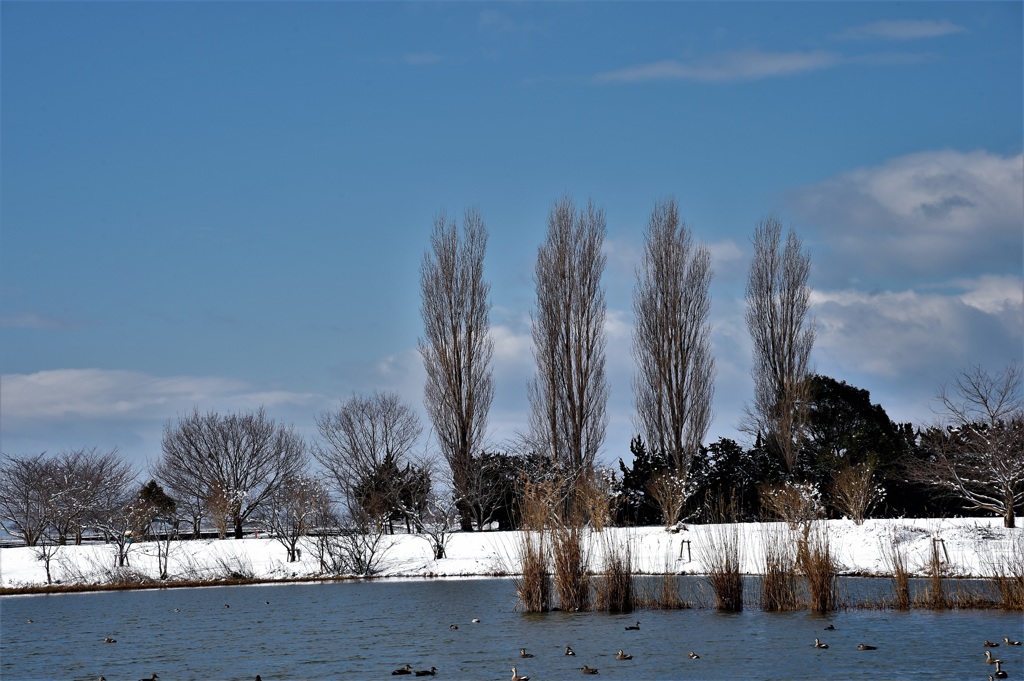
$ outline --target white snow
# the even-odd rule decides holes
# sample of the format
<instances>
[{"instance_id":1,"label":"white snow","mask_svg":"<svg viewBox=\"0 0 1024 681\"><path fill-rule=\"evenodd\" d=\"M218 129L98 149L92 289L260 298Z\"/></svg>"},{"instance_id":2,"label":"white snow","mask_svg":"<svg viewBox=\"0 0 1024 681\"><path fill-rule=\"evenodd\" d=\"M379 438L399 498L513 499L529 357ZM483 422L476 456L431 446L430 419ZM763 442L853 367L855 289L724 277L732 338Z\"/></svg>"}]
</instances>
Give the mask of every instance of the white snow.
<instances>
[{"instance_id":1,"label":"white snow","mask_svg":"<svg viewBox=\"0 0 1024 681\"><path fill-rule=\"evenodd\" d=\"M848 520L821 521L841 573L882 576L890 573L886 557L895 544L904 552L910 572L922 575L935 546L939 551L947 573L954 576L986 576L1020 557L1024 544L1024 529L1004 529L1001 518L957 518L949 519L869 519L859 526ZM588 543L591 569L600 573L605 546L628 547L636 573L703 573L702 552L726 531L737 531L744 573L762 573L764 542L770 533L791 532L784 523L747 523L734 525L689 525L680 532L667 532L664 527L613 528L591 533ZM384 538L389 546L381 561L379 577L446 577L516 575L521 536L516 532L454 533L447 544L446 559L433 560L430 544L421 536L402 534ZM233 570L269 581L322 576L312 547L304 544L301 561L287 563L285 548L275 539L263 537L242 539L178 541L171 544L169 571L171 579L199 578L218 579ZM112 577L115 552L113 545L61 546L50 563L53 580L66 584L100 584ZM23 587L46 584L45 566L33 548L0 548L0 587ZM155 543L134 544L130 553L130 569L155 579L159 574Z\"/></svg>"}]
</instances>

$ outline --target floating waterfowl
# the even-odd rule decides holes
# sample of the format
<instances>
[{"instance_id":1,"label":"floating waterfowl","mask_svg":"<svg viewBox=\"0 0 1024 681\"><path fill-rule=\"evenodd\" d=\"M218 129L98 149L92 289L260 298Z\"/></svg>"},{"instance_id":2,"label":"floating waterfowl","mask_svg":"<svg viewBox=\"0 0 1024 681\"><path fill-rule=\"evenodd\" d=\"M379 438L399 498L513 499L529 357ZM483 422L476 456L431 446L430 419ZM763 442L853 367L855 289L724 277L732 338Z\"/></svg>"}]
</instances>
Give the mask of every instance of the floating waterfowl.
<instances>
[{"instance_id":1,"label":"floating waterfowl","mask_svg":"<svg viewBox=\"0 0 1024 681\"><path fill-rule=\"evenodd\" d=\"M429 670L419 670L415 671L415 676L432 676L436 675L436 667L432 666Z\"/></svg>"},{"instance_id":2,"label":"floating waterfowl","mask_svg":"<svg viewBox=\"0 0 1024 681\"><path fill-rule=\"evenodd\" d=\"M117 643L116 639L114 639L110 637L106 637L103 639L103 643Z\"/></svg>"},{"instance_id":3,"label":"floating waterfowl","mask_svg":"<svg viewBox=\"0 0 1024 681\"><path fill-rule=\"evenodd\" d=\"M624 653L623 650L619 649L616 656L616 660L633 660L633 655Z\"/></svg>"},{"instance_id":4,"label":"floating waterfowl","mask_svg":"<svg viewBox=\"0 0 1024 681\"><path fill-rule=\"evenodd\" d=\"M996 670L994 674L995 678L1007 678L1008 676L1007 672L1001 670L1001 661L997 660L996 663Z\"/></svg>"},{"instance_id":5,"label":"floating waterfowl","mask_svg":"<svg viewBox=\"0 0 1024 681\"><path fill-rule=\"evenodd\" d=\"M576 654L571 647L567 645L565 648L565 652L564 654L568 656L575 656Z\"/></svg>"},{"instance_id":6,"label":"floating waterfowl","mask_svg":"<svg viewBox=\"0 0 1024 681\"><path fill-rule=\"evenodd\" d=\"M824 628L824 629L828 631L832 631L836 629L835 628L833 624L829 624L829 625Z\"/></svg>"},{"instance_id":7,"label":"floating waterfowl","mask_svg":"<svg viewBox=\"0 0 1024 681\"><path fill-rule=\"evenodd\" d=\"M458 626L454 624L451 624L450 627L451 630L458 630Z\"/></svg>"},{"instance_id":8,"label":"floating waterfowl","mask_svg":"<svg viewBox=\"0 0 1024 681\"><path fill-rule=\"evenodd\" d=\"M876 650L878 646L867 645L862 643L857 646L858 651L859 650Z\"/></svg>"},{"instance_id":9,"label":"floating waterfowl","mask_svg":"<svg viewBox=\"0 0 1024 681\"><path fill-rule=\"evenodd\" d=\"M139 681L155 681L159 678L157 674L158 673L152 673L151 677L144 679L139 679Z\"/></svg>"},{"instance_id":10,"label":"floating waterfowl","mask_svg":"<svg viewBox=\"0 0 1024 681\"><path fill-rule=\"evenodd\" d=\"M532 658L535 656L534 655L527 652L525 648L521 648L520 650L519 648L520 657L523 658Z\"/></svg>"},{"instance_id":11,"label":"floating waterfowl","mask_svg":"<svg viewBox=\"0 0 1024 681\"><path fill-rule=\"evenodd\" d=\"M528 676L522 676L518 674L516 666L511 668L512 674L511 681L529 681L530 677Z\"/></svg>"},{"instance_id":12,"label":"floating waterfowl","mask_svg":"<svg viewBox=\"0 0 1024 681\"><path fill-rule=\"evenodd\" d=\"M262 681L261 675L257 674L254 681Z\"/></svg>"},{"instance_id":13,"label":"floating waterfowl","mask_svg":"<svg viewBox=\"0 0 1024 681\"><path fill-rule=\"evenodd\" d=\"M700 659L700 656L693 651L691 651L688 656L691 659Z\"/></svg>"},{"instance_id":14,"label":"floating waterfowl","mask_svg":"<svg viewBox=\"0 0 1024 681\"><path fill-rule=\"evenodd\" d=\"M635 625L630 625L625 627L625 630L639 630L640 628L640 623L638 620Z\"/></svg>"},{"instance_id":15,"label":"floating waterfowl","mask_svg":"<svg viewBox=\"0 0 1024 681\"><path fill-rule=\"evenodd\" d=\"M814 644L814 648L826 649L828 648L828 644L821 642L816 637Z\"/></svg>"},{"instance_id":16,"label":"floating waterfowl","mask_svg":"<svg viewBox=\"0 0 1024 681\"><path fill-rule=\"evenodd\" d=\"M987 640L985 640L983 644L984 647L998 647L999 643L994 642Z\"/></svg>"},{"instance_id":17,"label":"floating waterfowl","mask_svg":"<svg viewBox=\"0 0 1024 681\"><path fill-rule=\"evenodd\" d=\"M1007 637L1004 637L1003 640L1006 645L1011 645L1018 646L1022 645L1021 641L1011 640Z\"/></svg>"},{"instance_id":18,"label":"floating waterfowl","mask_svg":"<svg viewBox=\"0 0 1024 681\"><path fill-rule=\"evenodd\" d=\"M392 672L392 675L408 675L412 673L412 668L410 664L406 664L401 668L397 669Z\"/></svg>"},{"instance_id":19,"label":"floating waterfowl","mask_svg":"<svg viewBox=\"0 0 1024 681\"><path fill-rule=\"evenodd\" d=\"M1001 663L1001 660L992 657L991 651L987 650L985 651L986 661L988 664L992 664Z\"/></svg>"},{"instance_id":20,"label":"floating waterfowl","mask_svg":"<svg viewBox=\"0 0 1024 681\"><path fill-rule=\"evenodd\" d=\"M476 624L481 622L482 621L478 618L474 618L470 621L475 624Z\"/></svg>"},{"instance_id":21,"label":"floating waterfowl","mask_svg":"<svg viewBox=\"0 0 1024 681\"><path fill-rule=\"evenodd\" d=\"M579 669L585 674L593 675L599 673L599 670L596 668L591 668L585 665Z\"/></svg>"}]
</instances>

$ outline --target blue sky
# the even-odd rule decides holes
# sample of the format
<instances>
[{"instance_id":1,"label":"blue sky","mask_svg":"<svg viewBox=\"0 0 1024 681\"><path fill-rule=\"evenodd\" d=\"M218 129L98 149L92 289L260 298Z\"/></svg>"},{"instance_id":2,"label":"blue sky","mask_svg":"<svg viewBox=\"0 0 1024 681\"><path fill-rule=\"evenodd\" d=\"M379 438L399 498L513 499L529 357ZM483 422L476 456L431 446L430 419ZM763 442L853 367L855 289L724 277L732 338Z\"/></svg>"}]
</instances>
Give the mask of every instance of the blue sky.
<instances>
[{"instance_id":1,"label":"blue sky","mask_svg":"<svg viewBox=\"0 0 1024 681\"><path fill-rule=\"evenodd\" d=\"M751 390L749 338L743 322L743 292L755 222L771 212L796 229L810 251L818 340L812 358L817 371L866 389L897 421L930 422L935 391L957 369L976 362L994 370L1021 357L1024 340L1024 213L1022 4L1006 3L23 3L0 4L0 221L0 444L7 455L87 447L118 448L141 468L159 456L162 425L194 407L223 413L259 407L312 438L314 415L353 394L392 389L421 411L423 372L415 345L420 334L418 269L435 215L478 206L491 233L485 273L492 286L496 397L491 416L491 443L498 448L526 427L533 266L550 206L564 194L603 206L607 215L610 423L602 460L627 455L632 426L631 297L645 223L655 200L673 195L696 238L712 248L716 274L712 290L713 346L718 368L714 422L707 438L732 437Z\"/></svg>"}]
</instances>

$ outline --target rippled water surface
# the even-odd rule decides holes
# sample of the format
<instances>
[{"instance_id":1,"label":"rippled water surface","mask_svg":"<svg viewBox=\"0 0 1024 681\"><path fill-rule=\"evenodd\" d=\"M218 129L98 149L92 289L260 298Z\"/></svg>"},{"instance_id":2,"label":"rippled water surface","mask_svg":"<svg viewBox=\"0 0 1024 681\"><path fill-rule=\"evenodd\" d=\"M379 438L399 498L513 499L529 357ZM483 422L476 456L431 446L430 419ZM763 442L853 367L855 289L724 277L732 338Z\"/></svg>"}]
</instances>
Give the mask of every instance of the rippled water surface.
<instances>
[{"instance_id":1,"label":"rippled water surface","mask_svg":"<svg viewBox=\"0 0 1024 681\"><path fill-rule=\"evenodd\" d=\"M802 612L769 614L752 608L738 614L721 614L709 609L642 611L627 615L556 612L533 616L516 612L514 585L506 579L461 580L357 582L159 590L60 595L4 597L0 601L0 676L4 681L78 679L137 680L158 672L160 681L256 678L327 680L392 678L391 671L409 662L416 669L438 668L436 679L508 680L513 665L536 681L582 677L581 665L597 667L603 679L985 679L995 668L985 664L982 641L1024 636L1022 616L998 611L904 612L847 609L824 617ZM1012 678L1024 678L1024 647L993 649ZM619 648L635 657L629 662L614 659ZM814 637L829 643L827 651L812 648ZM877 651L856 651L860 642L879 646ZM517 650L524 647L536 657L521 660ZM566 644L577 650L576 658L563 655ZM637 619L642 623L639 631L624 630ZM701 656L697 661L687 658L691 649ZM115 645L101 642L107 636L117 639Z\"/></svg>"}]
</instances>

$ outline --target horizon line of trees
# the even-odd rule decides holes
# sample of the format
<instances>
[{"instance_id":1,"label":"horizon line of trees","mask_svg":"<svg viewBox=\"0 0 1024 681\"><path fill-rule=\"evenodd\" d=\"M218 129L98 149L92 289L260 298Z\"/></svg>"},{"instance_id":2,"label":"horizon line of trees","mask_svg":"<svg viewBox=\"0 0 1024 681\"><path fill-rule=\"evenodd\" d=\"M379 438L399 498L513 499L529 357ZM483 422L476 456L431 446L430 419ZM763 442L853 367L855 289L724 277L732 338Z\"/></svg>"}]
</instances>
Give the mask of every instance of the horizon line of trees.
<instances>
[{"instance_id":1,"label":"horizon line of trees","mask_svg":"<svg viewBox=\"0 0 1024 681\"><path fill-rule=\"evenodd\" d=\"M620 458L617 472L596 466L607 424L604 212L591 201L579 208L565 195L549 210L547 238L538 248L534 277L537 298L531 315L535 372L527 383L530 407L526 432L504 452L485 451L484 440L494 388L489 286L483 275L488 232L478 209L466 210L461 227L443 211L437 217L420 268L423 332L418 344L426 373L423 400L437 446L437 458L412 450L424 430L415 411L393 393L355 395L317 417L318 438L312 443L259 410L234 414L191 412L165 424L161 457L150 472L149 496L166 495L159 517L190 523L196 536L203 522L213 522L225 536L241 537L246 527L262 527L283 540L293 560L299 538L317 527L379 535L399 528L435 534L435 554L452 528L518 527L518 502L524 482L553 481L568 508L603 498L611 522L638 523L709 519L709 510L728 504L736 518L839 514L861 520L876 509L889 513L985 511L1002 515L1006 526L1015 526L1015 509L1024 503L1024 423L1020 365L1012 364L994 374L975 366L964 369L938 395L944 423L915 429L909 424L893 424L867 392L810 371L815 322L810 315L810 255L794 231L772 215L758 222L752 236L754 255L748 272L745 320L752 340L754 393L739 427L755 442L749 450L726 438L704 445L712 417L715 364L710 342L711 260L707 245L696 243L673 198L656 201L644 233L645 246L634 289L635 429L630 467ZM65 541L88 527L130 535L152 525L136 512L141 492L132 489L137 474L113 452L78 450L54 455L4 456L0 472L0 515L7 530L30 544ZM927 491L941 491L949 500L939 502Z\"/></svg>"}]
</instances>

